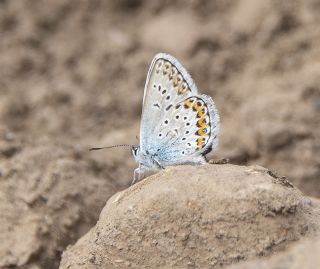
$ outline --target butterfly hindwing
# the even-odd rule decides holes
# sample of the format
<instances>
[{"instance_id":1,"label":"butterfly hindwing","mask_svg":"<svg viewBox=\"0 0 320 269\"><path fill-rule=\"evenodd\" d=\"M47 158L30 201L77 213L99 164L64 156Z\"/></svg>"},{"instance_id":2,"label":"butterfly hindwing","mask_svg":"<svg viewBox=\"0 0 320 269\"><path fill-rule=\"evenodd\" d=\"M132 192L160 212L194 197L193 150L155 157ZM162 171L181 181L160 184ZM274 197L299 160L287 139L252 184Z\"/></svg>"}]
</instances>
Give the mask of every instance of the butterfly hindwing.
<instances>
[{"instance_id":1,"label":"butterfly hindwing","mask_svg":"<svg viewBox=\"0 0 320 269\"><path fill-rule=\"evenodd\" d=\"M158 142L160 159L167 164L189 163L196 162L196 157L205 155L207 153L216 146L218 126L217 121L217 114L215 110L211 110L210 106L214 105L211 99L204 95L199 96L192 96L185 99L175 105L173 110L169 113L165 117L155 130L155 134L161 134L161 138Z\"/></svg>"}]
</instances>

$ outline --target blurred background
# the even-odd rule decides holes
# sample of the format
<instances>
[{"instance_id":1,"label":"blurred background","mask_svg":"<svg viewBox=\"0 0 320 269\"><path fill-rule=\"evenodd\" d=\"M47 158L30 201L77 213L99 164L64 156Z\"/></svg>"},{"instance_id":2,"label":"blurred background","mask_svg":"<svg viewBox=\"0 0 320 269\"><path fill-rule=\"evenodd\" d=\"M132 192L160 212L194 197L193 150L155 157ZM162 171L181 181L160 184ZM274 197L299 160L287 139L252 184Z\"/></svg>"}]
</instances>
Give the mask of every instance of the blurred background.
<instances>
[{"instance_id":1,"label":"blurred background","mask_svg":"<svg viewBox=\"0 0 320 269\"><path fill-rule=\"evenodd\" d=\"M56 268L63 248L77 239L95 223L102 208L110 195L129 186L136 165L128 149L116 149L89 153L89 147L127 143L137 144L144 84L149 64L156 52L166 52L176 57L190 73L201 92L212 96L221 115L221 130L218 150L210 156L216 158L230 158L231 163L245 165L257 164L268 168L280 176L285 176L305 194L320 198L320 0L279 1L275 0L211 0L167 1L121 0L117 1L81 0L0 0L0 211L8 213L0 219L0 237L11 250L10 254L4 246L0 252L0 266L40 266L38 268ZM26 239L23 246L16 241L22 235ZM22 218L17 225L16 217Z\"/></svg>"}]
</instances>

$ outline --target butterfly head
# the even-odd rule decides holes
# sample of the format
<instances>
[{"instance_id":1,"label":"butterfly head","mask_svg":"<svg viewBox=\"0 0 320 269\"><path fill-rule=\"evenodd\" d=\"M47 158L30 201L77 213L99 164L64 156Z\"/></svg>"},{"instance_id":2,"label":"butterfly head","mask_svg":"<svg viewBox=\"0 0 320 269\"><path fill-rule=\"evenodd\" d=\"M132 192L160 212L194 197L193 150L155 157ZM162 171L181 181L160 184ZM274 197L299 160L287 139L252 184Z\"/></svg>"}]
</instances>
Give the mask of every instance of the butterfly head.
<instances>
[{"instance_id":1,"label":"butterfly head","mask_svg":"<svg viewBox=\"0 0 320 269\"><path fill-rule=\"evenodd\" d=\"M135 159L138 160L139 159L140 147L135 145L133 145L131 149L132 151L132 153Z\"/></svg>"}]
</instances>

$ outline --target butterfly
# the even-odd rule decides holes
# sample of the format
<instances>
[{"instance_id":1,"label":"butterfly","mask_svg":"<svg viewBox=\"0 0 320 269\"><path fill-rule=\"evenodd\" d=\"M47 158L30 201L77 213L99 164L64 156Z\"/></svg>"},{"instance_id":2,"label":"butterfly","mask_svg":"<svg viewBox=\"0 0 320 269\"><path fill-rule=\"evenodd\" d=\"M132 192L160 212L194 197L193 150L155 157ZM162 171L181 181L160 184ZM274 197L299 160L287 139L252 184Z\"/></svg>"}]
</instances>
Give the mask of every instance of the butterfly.
<instances>
[{"instance_id":1,"label":"butterfly","mask_svg":"<svg viewBox=\"0 0 320 269\"><path fill-rule=\"evenodd\" d=\"M220 121L218 111L211 97L199 93L197 88L191 77L183 66L173 56L163 53L157 53L152 61L147 76L144 91L140 132L140 146L132 146L132 153L139 166L134 172L134 178L132 184L141 179L147 171L156 171L164 168L168 166L187 164L202 164L207 162L206 155L217 147Z\"/></svg>"}]
</instances>

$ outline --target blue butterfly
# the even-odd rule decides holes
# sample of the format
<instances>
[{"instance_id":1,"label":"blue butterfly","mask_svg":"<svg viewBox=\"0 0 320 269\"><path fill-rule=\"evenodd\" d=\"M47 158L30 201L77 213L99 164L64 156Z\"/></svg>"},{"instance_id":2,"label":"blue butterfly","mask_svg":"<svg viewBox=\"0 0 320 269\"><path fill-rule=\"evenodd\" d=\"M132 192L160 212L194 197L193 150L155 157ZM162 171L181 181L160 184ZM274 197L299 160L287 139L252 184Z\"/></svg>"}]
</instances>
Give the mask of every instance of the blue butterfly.
<instances>
[{"instance_id":1,"label":"blue butterfly","mask_svg":"<svg viewBox=\"0 0 320 269\"><path fill-rule=\"evenodd\" d=\"M133 183L142 178L147 171L155 171L168 166L184 164L202 164L207 162L205 156L210 152L217 147L219 127L219 114L212 99L208 96L203 94L199 94L198 90L191 77L183 66L172 56L168 54L160 53L153 58L147 76L144 92L141 123L140 130L140 146L132 146L132 152L135 159L139 164L139 168L135 169Z\"/></svg>"}]
</instances>

